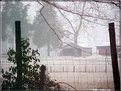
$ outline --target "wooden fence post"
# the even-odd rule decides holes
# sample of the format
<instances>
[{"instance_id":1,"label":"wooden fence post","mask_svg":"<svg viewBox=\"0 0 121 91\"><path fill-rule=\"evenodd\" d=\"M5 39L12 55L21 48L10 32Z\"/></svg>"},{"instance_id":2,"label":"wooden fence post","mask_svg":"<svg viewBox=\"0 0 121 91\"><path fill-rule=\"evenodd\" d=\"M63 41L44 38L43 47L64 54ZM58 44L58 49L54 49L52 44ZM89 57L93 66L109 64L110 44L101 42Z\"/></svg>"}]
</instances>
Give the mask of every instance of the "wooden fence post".
<instances>
[{"instance_id":1,"label":"wooden fence post","mask_svg":"<svg viewBox=\"0 0 121 91\"><path fill-rule=\"evenodd\" d=\"M112 64L113 74L114 82L115 90L119 90L118 91L120 90L120 79L119 72L118 63L117 54L116 45L115 34L115 30L114 23L109 23L109 29L110 43L111 52Z\"/></svg>"},{"instance_id":2,"label":"wooden fence post","mask_svg":"<svg viewBox=\"0 0 121 91\"><path fill-rule=\"evenodd\" d=\"M15 21L15 31L16 45L16 54L17 68L17 89L22 89L22 56L21 43L21 22L19 21Z\"/></svg>"}]
</instances>

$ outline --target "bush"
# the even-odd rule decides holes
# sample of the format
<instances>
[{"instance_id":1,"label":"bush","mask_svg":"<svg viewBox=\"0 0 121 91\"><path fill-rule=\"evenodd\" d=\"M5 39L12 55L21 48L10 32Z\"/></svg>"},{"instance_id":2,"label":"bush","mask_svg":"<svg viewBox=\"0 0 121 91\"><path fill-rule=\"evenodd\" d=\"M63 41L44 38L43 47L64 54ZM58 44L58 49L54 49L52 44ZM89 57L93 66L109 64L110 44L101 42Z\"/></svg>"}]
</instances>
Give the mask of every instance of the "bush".
<instances>
[{"instance_id":1,"label":"bush","mask_svg":"<svg viewBox=\"0 0 121 91\"><path fill-rule=\"evenodd\" d=\"M30 43L29 45L29 39L21 39L22 58L22 70L21 68L22 72L22 88L20 89L26 90L41 89L47 91L51 91L49 90L54 91L52 90L56 91L61 90L61 86L57 83L54 81L50 80L49 76L46 73L45 75L46 67L47 66L41 65L41 66L37 63L41 61L36 57L40 55L38 52L38 50L34 50L29 47ZM15 58L16 56L16 51L12 50L14 49L9 49L7 54L8 56L8 61L13 63L14 65L9 68L9 72L5 71L7 72L2 71L3 73L3 77L4 79L2 83L2 90L7 90L11 91L12 90L17 89L17 81L16 83L17 75L17 62Z\"/></svg>"}]
</instances>

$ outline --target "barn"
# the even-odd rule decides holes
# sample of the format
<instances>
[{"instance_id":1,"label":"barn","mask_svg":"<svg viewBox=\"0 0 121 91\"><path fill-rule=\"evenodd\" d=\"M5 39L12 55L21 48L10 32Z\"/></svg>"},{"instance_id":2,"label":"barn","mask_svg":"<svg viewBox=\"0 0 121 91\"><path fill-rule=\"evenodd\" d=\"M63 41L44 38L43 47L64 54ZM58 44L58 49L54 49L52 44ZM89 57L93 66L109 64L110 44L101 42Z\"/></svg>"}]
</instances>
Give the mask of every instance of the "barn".
<instances>
[{"instance_id":1,"label":"barn","mask_svg":"<svg viewBox=\"0 0 121 91\"><path fill-rule=\"evenodd\" d=\"M64 46L61 50L59 54L61 56L73 56L77 57L82 56L91 56L92 54L92 48L84 47L79 46L79 45L72 43L69 44Z\"/></svg>"},{"instance_id":2,"label":"barn","mask_svg":"<svg viewBox=\"0 0 121 91\"><path fill-rule=\"evenodd\" d=\"M107 56L105 55L110 56L111 56L111 53L110 46L97 46L97 50L99 55ZM119 46L117 46L117 53L120 54L121 52L121 47Z\"/></svg>"}]
</instances>

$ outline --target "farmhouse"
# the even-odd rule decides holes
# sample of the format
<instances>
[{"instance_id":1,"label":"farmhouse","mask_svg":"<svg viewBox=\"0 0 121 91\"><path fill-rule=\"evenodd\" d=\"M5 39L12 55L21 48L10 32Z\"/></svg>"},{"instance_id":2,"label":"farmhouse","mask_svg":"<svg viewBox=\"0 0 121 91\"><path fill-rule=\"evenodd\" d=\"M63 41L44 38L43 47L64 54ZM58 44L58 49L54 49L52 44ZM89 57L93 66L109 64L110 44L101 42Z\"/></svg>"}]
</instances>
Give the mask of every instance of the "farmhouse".
<instances>
[{"instance_id":1,"label":"farmhouse","mask_svg":"<svg viewBox=\"0 0 121 91\"><path fill-rule=\"evenodd\" d=\"M61 50L59 54L61 55L59 56L73 56L77 57L82 56L88 56L92 55L92 48L84 47L82 47L76 44L72 43L68 44L70 45L65 45Z\"/></svg>"},{"instance_id":2,"label":"farmhouse","mask_svg":"<svg viewBox=\"0 0 121 91\"><path fill-rule=\"evenodd\" d=\"M99 55L103 55L104 56L105 55L110 56L111 55L110 46L97 46L97 50L99 54ZM119 55L121 52L121 47L119 46L117 46L117 54Z\"/></svg>"},{"instance_id":3,"label":"farmhouse","mask_svg":"<svg viewBox=\"0 0 121 91\"><path fill-rule=\"evenodd\" d=\"M111 54L110 50L110 46L97 46L97 50L99 54L99 55L103 55L104 56L105 55L110 56Z\"/></svg>"}]
</instances>

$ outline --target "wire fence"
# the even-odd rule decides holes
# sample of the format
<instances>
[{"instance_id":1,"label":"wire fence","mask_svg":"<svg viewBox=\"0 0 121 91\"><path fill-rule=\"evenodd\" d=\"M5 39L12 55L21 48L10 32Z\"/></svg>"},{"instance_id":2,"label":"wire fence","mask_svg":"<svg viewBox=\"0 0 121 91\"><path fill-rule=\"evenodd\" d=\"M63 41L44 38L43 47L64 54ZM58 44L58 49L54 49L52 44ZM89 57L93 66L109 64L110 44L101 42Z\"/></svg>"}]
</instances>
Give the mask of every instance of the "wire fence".
<instances>
[{"instance_id":1,"label":"wire fence","mask_svg":"<svg viewBox=\"0 0 121 91\"><path fill-rule=\"evenodd\" d=\"M112 69L111 58L110 56L104 57L106 56L95 55L91 55L93 56L81 57L69 57L65 56L51 57L39 57L40 59L40 65L42 64L46 65L47 69L47 73L50 77L52 80L56 80L58 82L63 82L68 84L79 90L86 89L112 89L114 88L113 79ZM14 64L9 63L6 61L7 59L8 58L4 57L1 62L2 66L2 68L8 70L9 67ZM68 88L67 86L63 84L66 88ZM71 87L70 89L72 89Z\"/></svg>"}]
</instances>

